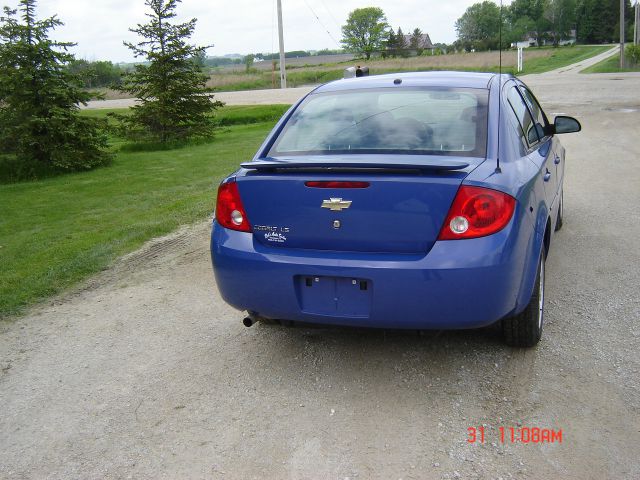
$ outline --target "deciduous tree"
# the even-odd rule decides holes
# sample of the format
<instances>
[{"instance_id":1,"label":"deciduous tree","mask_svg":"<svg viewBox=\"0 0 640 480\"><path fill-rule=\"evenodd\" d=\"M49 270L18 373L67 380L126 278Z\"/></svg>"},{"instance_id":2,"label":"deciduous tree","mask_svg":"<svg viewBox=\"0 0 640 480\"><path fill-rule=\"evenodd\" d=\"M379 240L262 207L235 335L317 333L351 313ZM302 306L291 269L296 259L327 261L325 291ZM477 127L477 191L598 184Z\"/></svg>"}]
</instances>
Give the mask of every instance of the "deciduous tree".
<instances>
[{"instance_id":1,"label":"deciduous tree","mask_svg":"<svg viewBox=\"0 0 640 480\"><path fill-rule=\"evenodd\" d=\"M578 0L576 9L577 13L576 17L578 41L585 43L606 43L619 40L619 0ZM630 34L627 40L632 38L633 31L630 27L633 20L632 9L630 0L625 0L625 18L627 22L626 29L627 34Z\"/></svg>"},{"instance_id":2,"label":"deciduous tree","mask_svg":"<svg viewBox=\"0 0 640 480\"><path fill-rule=\"evenodd\" d=\"M124 71L123 69L109 61L96 61L92 62L82 59L76 59L69 63L68 68L72 74L76 74L83 79L85 88L110 87L119 84Z\"/></svg>"},{"instance_id":3,"label":"deciduous tree","mask_svg":"<svg viewBox=\"0 0 640 480\"><path fill-rule=\"evenodd\" d=\"M246 72L249 72L254 63L255 58L255 54L249 54L244 57L243 62L244 60L245 68Z\"/></svg>"},{"instance_id":4,"label":"deciduous tree","mask_svg":"<svg viewBox=\"0 0 640 480\"><path fill-rule=\"evenodd\" d=\"M343 37L341 41L345 48L363 55L368 60L373 52L382 50L388 37L388 32L389 26L385 15L381 8L373 7L367 7L353 10L349 15L346 24L342 28Z\"/></svg>"},{"instance_id":5,"label":"deciduous tree","mask_svg":"<svg viewBox=\"0 0 640 480\"><path fill-rule=\"evenodd\" d=\"M471 48L482 49L497 48L499 43L499 33L501 18L499 7L494 3L490 1L484 1L481 3L477 3L469 7L461 17L456 21L455 26L459 39L464 47L468 49Z\"/></svg>"},{"instance_id":6,"label":"deciduous tree","mask_svg":"<svg viewBox=\"0 0 640 480\"><path fill-rule=\"evenodd\" d=\"M512 26L521 25L526 24L520 19L530 19L526 23L529 28L528 32L535 38L537 44L541 45L545 31L549 28L549 23L544 15L546 6L550 0L513 0L506 13Z\"/></svg>"},{"instance_id":7,"label":"deciduous tree","mask_svg":"<svg viewBox=\"0 0 640 480\"><path fill-rule=\"evenodd\" d=\"M561 40L567 37L571 29L575 28L575 11L576 9L575 0L547 0L544 9L544 17L549 23L550 31L552 32L554 45L558 45Z\"/></svg>"}]
</instances>

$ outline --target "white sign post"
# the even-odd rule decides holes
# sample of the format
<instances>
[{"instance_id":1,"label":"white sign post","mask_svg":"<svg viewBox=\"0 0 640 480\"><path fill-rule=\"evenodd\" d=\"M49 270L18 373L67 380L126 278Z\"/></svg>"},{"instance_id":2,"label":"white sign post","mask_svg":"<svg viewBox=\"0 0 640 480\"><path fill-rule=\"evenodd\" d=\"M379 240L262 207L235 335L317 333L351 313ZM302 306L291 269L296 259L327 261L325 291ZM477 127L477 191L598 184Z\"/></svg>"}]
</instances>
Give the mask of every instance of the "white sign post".
<instances>
[{"instance_id":1,"label":"white sign post","mask_svg":"<svg viewBox=\"0 0 640 480\"><path fill-rule=\"evenodd\" d=\"M523 71L523 51L524 51L523 47L518 47L517 54L517 72L519 73Z\"/></svg>"}]
</instances>

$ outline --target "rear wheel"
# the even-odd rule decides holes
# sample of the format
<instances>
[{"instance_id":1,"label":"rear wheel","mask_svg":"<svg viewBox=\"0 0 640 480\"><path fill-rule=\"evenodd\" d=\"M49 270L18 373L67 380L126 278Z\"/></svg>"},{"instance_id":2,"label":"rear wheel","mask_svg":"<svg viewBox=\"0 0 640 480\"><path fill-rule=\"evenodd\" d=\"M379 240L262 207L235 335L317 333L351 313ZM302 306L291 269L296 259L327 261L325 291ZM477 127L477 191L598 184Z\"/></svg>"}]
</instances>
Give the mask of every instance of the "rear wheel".
<instances>
[{"instance_id":1,"label":"rear wheel","mask_svg":"<svg viewBox=\"0 0 640 480\"><path fill-rule=\"evenodd\" d=\"M539 342L542 333L544 317L544 293L545 271L545 253L543 249L541 253L536 276L535 288L529 303L525 309L519 314L502 321L502 328L505 342L510 346L519 347L533 347Z\"/></svg>"}]
</instances>

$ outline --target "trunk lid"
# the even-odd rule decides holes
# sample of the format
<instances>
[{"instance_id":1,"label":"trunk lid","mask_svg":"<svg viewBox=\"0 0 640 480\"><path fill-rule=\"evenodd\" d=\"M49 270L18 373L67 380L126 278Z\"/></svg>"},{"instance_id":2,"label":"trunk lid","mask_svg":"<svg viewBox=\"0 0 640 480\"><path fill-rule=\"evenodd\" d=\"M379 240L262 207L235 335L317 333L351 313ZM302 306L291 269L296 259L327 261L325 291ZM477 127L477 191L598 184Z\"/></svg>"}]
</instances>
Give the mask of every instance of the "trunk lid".
<instances>
[{"instance_id":1,"label":"trunk lid","mask_svg":"<svg viewBox=\"0 0 640 480\"><path fill-rule=\"evenodd\" d=\"M342 167L337 162L328 167L316 160L310 165L297 161L295 167L274 168L260 167L240 172L236 178L239 190L256 242L271 247L353 252L425 254L430 250L437 237L462 180L481 159L446 157L434 160L432 156L421 164L420 158L411 158L411 165L405 162L358 160L359 164ZM329 182L368 182L367 188L321 188L306 186L307 182Z\"/></svg>"}]
</instances>

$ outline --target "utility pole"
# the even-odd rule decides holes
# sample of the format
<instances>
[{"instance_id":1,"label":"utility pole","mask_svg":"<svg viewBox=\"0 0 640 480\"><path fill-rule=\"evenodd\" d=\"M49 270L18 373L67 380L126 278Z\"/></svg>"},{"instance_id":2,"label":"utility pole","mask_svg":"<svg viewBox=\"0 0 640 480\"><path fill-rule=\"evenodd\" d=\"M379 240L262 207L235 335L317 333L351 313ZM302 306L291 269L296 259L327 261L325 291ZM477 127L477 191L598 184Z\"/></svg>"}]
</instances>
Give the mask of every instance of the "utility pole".
<instances>
[{"instance_id":1,"label":"utility pole","mask_svg":"<svg viewBox=\"0 0 640 480\"><path fill-rule=\"evenodd\" d=\"M280 68L280 72L281 88L286 90L286 80L285 57L284 49L283 32L282 11L281 0L277 0L278 29L279 37L279 48Z\"/></svg>"},{"instance_id":2,"label":"utility pole","mask_svg":"<svg viewBox=\"0 0 640 480\"><path fill-rule=\"evenodd\" d=\"M620 68L623 69L625 68L624 50L625 38L625 0L620 0Z\"/></svg>"},{"instance_id":3,"label":"utility pole","mask_svg":"<svg viewBox=\"0 0 640 480\"><path fill-rule=\"evenodd\" d=\"M639 46L640 42L640 0L636 0L635 7L635 13L634 36L634 44Z\"/></svg>"}]
</instances>

